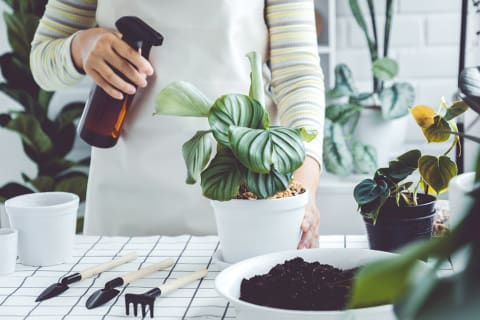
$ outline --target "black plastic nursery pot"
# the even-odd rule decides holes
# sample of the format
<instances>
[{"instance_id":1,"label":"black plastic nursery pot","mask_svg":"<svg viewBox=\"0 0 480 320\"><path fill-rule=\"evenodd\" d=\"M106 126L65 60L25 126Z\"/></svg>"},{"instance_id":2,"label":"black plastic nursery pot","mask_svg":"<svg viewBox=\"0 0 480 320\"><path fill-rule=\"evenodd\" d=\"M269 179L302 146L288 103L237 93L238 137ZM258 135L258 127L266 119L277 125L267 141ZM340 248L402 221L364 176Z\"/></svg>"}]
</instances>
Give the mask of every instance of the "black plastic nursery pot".
<instances>
[{"instance_id":1,"label":"black plastic nursery pot","mask_svg":"<svg viewBox=\"0 0 480 320\"><path fill-rule=\"evenodd\" d=\"M367 231L370 249L394 252L403 246L414 241L428 239L432 238L436 198L430 195L424 194L418 194L418 206L397 205L394 198L389 198L380 210L375 226L372 220L364 218Z\"/></svg>"}]
</instances>

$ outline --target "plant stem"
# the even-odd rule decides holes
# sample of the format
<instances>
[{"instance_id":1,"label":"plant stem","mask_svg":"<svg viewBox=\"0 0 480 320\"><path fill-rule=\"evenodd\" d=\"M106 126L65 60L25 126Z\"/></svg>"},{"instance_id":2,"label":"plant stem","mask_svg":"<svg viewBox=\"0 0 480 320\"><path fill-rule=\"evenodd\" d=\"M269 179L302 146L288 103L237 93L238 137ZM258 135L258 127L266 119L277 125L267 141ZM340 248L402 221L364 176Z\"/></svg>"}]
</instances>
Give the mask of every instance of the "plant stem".
<instances>
[{"instance_id":1,"label":"plant stem","mask_svg":"<svg viewBox=\"0 0 480 320\"><path fill-rule=\"evenodd\" d=\"M455 123L453 121L453 124L454 125L450 124L454 134L454 138L451 145L448 149L443 155L446 155L451 152L451 151L457 144L458 142L459 147L459 151L461 154L461 146L458 133L458 129Z\"/></svg>"},{"instance_id":2,"label":"plant stem","mask_svg":"<svg viewBox=\"0 0 480 320\"><path fill-rule=\"evenodd\" d=\"M421 180L423 179L421 177L420 179L417 183L414 189L412 194L413 198L413 201L414 205L418 205L417 198L418 189L420 185Z\"/></svg>"},{"instance_id":3,"label":"plant stem","mask_svg":"<svg viewBox=\"0 0 480 320\"><path fill-rule=\"evenodd\" d=\"M387 57L388 56L389 44L390 35L391 31L391 27L393 15L393 0L387 0L386 5L386 12L385 21L384 36L383 53L383 57Z\"/></svg>"},{"instance_id":4,"label":"plant stem","mask_svg":"<svg viewBox=\"0 0 480 320\"><path fill-rule=\"evenodd\" d=\"M363 32L365 36L368 46L372 63L378 59L378 43L376 44L371 38L368 31L366 23L364 18L363 13L359 5L358 0L349 0L349 5L353 16L355 20ZM375 77L374 79L373 78L375 84Z\"/></svg>"},{"instance_id":5,"label":"plant stem","mask_svg":"<svg viewBox=\"0 0 480 320\"><path fill-rule=\"evenodd\" d=\"M368 0L367 2L371 21L374 39L373 42L375 53L375 55L378 59L378 36L376 22L375 15L375 11L374 7L373 0ZM379 86L379 82L377 78L373 75L373 92L377 92ZM373 58L372 56L372 64L377 59L373 60Z\"/></svg>"},{"instance_id":6,"label":"plant stem","mask_svg":"<svg viewBox=\"0 0 480 320\"><path fill-rule=\"evenodd\" d=\"M387 0L386 3L385 21L384 34L383 53L383 57L388 57L388 54L390 42L389 43L390 38L391 30L393 15L394 1L392 0ZM380 83L379 91L383 90L384 83L382 80Z\"/></svg>"}]
</instances>

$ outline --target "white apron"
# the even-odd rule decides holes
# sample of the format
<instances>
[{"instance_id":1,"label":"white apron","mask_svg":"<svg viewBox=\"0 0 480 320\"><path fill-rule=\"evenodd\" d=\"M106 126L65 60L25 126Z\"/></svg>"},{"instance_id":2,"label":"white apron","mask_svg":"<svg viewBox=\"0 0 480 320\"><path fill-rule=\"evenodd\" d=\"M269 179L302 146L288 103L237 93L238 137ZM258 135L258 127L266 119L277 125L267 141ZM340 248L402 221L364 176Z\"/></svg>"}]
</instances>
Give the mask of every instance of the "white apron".
<instances>
[{"instance_id":1,"label":"white apron","mask_svg":"<svg viewBox=\"0 0 480 320\"><path fill-rule=\"evenodd\" d=\"M91 235L145 235L214 234L216 230L213 213L208 201L202 196L199 182L194 186L185 184L186 170L181 153L182 144L193 136L196 131L207 128L206 118L187 118L160 116L153 116L155 95L167 84L178 79L192 82L212 100L225 93L248 93L250 67L245 54L254 50L265 56L267 52L268 34L264 19L264 0L98 0L97 19L99 26L112 29L116 20L123 16L138 16L164 36L164 44L160 47L153 47L149 57L156 73L148 79L148 87L138 91L130 109L117 145L109 149L93 148L87 193L85 227L85 233Z\"/></svg>"}]
</instances>

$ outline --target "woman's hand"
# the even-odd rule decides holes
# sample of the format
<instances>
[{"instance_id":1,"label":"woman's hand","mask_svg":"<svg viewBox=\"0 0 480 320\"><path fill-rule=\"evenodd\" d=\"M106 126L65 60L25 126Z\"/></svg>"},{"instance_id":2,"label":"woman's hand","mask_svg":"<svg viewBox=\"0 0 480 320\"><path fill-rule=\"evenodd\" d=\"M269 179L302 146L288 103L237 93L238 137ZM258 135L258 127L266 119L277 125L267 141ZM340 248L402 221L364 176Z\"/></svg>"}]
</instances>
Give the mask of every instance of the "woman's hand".
<instances>
[{"instance_id":1,"label":"woman's hand","mask_svg":"<svg viewBox=\"0 0 480 320\"><path fill-rule=\"evenodd\" d=\"M121 34L112 32L102 28L93 28L78 32L73 38L71 46L72 58L76 67L92 77L96 83L112 97L118 99L123 99L123 93L130 94L134 94L136 90L134 86L123 79L112 70L112 66L125 76L135 85L139 87L147 86L146 77L153 74L153 68L148 60L143 57L126 43L121 40Z\"/></svg>"},{"instance_id":2,"label":"woman's hand","mask_svg":"<svg viewBox=\"0 0 480 320\"><path fill-rule=\"evenodd\" d=\"M301 240L298 245L298 249L309 248L314 248L319 246L319 230L320 214L316 204L316 193L320 176L320 167L316 160L310 157L307 157L303 164L294 174L295 180L303 185L309 192L309 200L305 212L304 219L301 226L302 232Z\"/></svg>"}]
</instances>

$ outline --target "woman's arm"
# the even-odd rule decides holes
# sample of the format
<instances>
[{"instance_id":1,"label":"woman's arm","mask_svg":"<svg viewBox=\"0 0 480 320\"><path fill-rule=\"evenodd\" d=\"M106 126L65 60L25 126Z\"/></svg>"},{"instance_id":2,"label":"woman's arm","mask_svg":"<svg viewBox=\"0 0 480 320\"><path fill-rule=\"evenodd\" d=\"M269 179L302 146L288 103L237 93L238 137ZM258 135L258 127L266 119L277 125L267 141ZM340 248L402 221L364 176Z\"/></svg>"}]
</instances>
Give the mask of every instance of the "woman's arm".
<instances>
[{"instance_id":1,"label":"woman's arm","mask_svg":"<svg viewBox=\"0 0 480 320\"><path fill-rule=\"evenodd\" d=\"M121 39L121 35L113 31L101 28L94 28L97 5L97 0L50 0L35 35L30 56L30 62L33 75L38 84L46 90L57 90L75 84L87 73L97 84L113 97L119 99L123 99L123 93L133 94L136 90L134 86L123 79L114 72L112 68L116 69L124 75L136 86L143 87L147 86L146 77L154 72L150 63Z\"/></svg>"},{"instance_id":2,"label":"woman's arm","mask_svg":"<svg viewBox=\"0 0 480 320\"><path fill-rule=\"evenodd\" d=\"M306 144L307 159L303 165L295 174L295 178L310 190L310 199L302 226L303 234L299 247L309 247L318 246L318 237L319 215L316 205L316 191L319 180L322 156L324 113L325 105L323 75L320 65L315 24L313 0L267 0L267 21L270 37L270 63L272 74L272 89L275 96L281 125L292 127L304 127L318 132L317 137L311 142Z\"/></svg>"},{"instance_id":3,"label":"woman's arm","mask_svg":"<svg viewBox=\"0 0 480 320\"><path fill-rule=\"evenodd\" d=\"M40 21L39 25L32 42L32 48L30 54L30 65L35 80L43 89L51 91L58 90L75 84L83 78L84 74L80 73L74 65L71 54L71 43L77 31L85 29L92 28L95 24L96 0L49 0L44 14Z\"/></svg>"}]
</instances>

